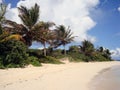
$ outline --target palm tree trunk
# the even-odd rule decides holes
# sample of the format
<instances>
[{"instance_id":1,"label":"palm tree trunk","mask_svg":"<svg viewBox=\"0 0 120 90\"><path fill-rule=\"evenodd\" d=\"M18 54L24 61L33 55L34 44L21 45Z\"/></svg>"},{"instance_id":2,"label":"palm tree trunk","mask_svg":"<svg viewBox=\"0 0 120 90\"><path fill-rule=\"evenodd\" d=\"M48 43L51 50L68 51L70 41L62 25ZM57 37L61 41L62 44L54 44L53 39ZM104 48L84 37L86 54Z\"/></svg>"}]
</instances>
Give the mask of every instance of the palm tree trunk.
<instances>
[{"instance_id":1,"label":"palm tree trunk","mask_svg":"<svg viewBox=\"0 0 120 90\"><path fill-rule=\"evenodd\" d=\"M65 45L63 45L64 47L64 55L66 55L66 52Z\"/></svg>"},{"instance_id":2,"label":"palm tree trunk","mask_svg":"<svg viewBox=\"0 0 120 90\"><path fill-rule=\"evenodd\" d=\"M2 27L0 23L0 36L3 32Z\"/></svg>"},{"instance_id":3,"label":"palm tree trunk","mask_svg":"<svg viewBox=\"0 0 120 90\"><path fill-rule=\"evenodd\" d=\"M46 56L46 42L44 42L44 56Z\"/></svg>"}]
</instances>

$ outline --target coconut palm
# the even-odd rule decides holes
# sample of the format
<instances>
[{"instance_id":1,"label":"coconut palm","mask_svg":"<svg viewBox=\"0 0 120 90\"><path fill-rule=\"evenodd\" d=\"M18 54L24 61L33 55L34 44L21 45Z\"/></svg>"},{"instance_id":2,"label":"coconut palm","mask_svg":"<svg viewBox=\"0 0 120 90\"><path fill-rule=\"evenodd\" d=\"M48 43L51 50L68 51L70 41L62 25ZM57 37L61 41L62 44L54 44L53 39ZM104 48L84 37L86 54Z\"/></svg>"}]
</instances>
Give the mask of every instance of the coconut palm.
<instances>
[{"instance_id":1,"label":"coconut palm","mask_svg":"<svg viewBox=\"0 0 120 90\"><path fill-rule=\"evenodd\" d=\"M75 36L71 36L74 34L71 32L71 30L69 26L66 30L66 27L63 25L59 25L56 29L57 39L57 43L56 41L57 46L63 45L64 49L64 53L66 56L66 52L65 48L66 44L68 44L72 42L74 40Z\"/></svg>"},{"instance_id":2,"label":"coconut palm","mask_svg":"<svg viewBox=\"0 0 120 90\"><path fill-rule=\"evenodd\" d=\"M88 40L84 40L82 43L82 45L80 47L81 52L87 57L88 57L92 56L95 49L94 50L94 45L89 41ZM86 61L89 61L87 58Z\"/></svg>"},{"instance_id":3,"label":"coconut palm","mask_svg":"<svg viewBox=\"0 0 120 90\"><path fill-rule=\"evenodd\" d=\"M4 14L5 16L6 11L6 7L7 7L5 4L1 3L0 6L0 34L4 33L3 32L2 25L5 19Z\"/></svg>"},{"instance_id":4,"label":"coconut palm","mask_svg":"<svg viewBox=\"0 0 120 90\"><path fill-rule=\"evenodd\" d=\"M5 26L3 27L4 31L6 31L10 33L11 34L18 34L23 35L27 33L28 32L27 28L23 25L21 24L17 24L16 22L8 20L5 20L4 22Z\"/></svg>"},{"instance_id":5,"label":"coconut palm","mask_svg":"<svg viewBox=\"0 0 120 90\"><path fill-rule=\"evenodd\" d=\"M9 20L5 20L4 23L5 27L4 25L4 31L7 31L10 35L13 34L15 35L13 36L12 37L11 35L9 39L8 38L5 40L8 40L12 38L12 40L14 36L14 38L15 39L16 37L16 40L21 40L27 45L30 46L32 44L32 40L34 35L32 33L32 29L35 25L37 22L39 18L39 7L36 3L35 6L30 9L25 8L27 7L22 6L18 7L19 12L19 16L21 19L24 25L20 24L18 24L15 22ZM19 36L19 39L18 38Z\"/></svg>"},{"instance_id":6,"label":"coconut palm","mask_svg":"<svg viewBox=\"0 0 120 90\"><path fill-rule=\"evenodd\" d=\"M36 41L41 43L44 47L44 56L46 56L46 44L49 43L50 44L53 37L52 34L53 34L51 30L50 31L50 27L53 27L51 26L56 25L52 22L40 22L36 24L32 30L34 34L33 40L34 39Z\"/></svg>"},{"instance_id":7,"label":"coconut palm","mask_svg":"<svg viewBox=\"0 0 120 90\"><path fill-rule=\"evenodd\" d=\"M111 60L111 53L109 49L105 49L103 55L104 57L110 60Z\"/></svg>"},{"instance_id":8,"label":"coconut palm","mask_svg":"<svg viewBox=\"0 0 120 90\"><path fill-rule=\"evenodd\" d=\"M19 16L21 19L23 23L28 29L28 30L32 30L31 29L37 22L39 18L39 7L36 3L34 6L35 7L33 7L30 9L28 9L25 7L24 6L18 7L19 12Z\"/></svg>"},{"instance_id":9,"label":"coconut palm","mask_svg":"<svg viewBox=\"0 0 120 90\"><path fill-rule=\"evenodd\" d=\"M35 7L33 7L30 9L28 9L25 7L24 6L18 7L19 12L19 16L21 19L24 25L27 29L27 31L24 35L23 37L25 40L27 45L30 46L32 44L33 36L34 36L32 32L33 32L32 29L38 21L39 17L39 7L36 3L34 6Z\"/></svg>"},{"instance_id":10,"label":"coconut palm","mask_svg":"<svg viewBox=\"0 0 120 90\"><path fill-rule=\"evenodd\" d=\"M101 47L99 47L98 51L102 53L103 51L104 53L104 49L101 45Z\"/></svg>"},{"instance_id":11,"label":"coconut palm","mask_svg":"<svg viewBox=\"0 0 120 90\"><path fill-rule=\"evenodd\" d=\"M5 25L7 20L6 20L4 15L5 15L6 11L6 7L8 6L3 3L1 3L0 6L0 42L2 42L10 39L8 38L11 37L9 31L8 33L5 29Z\"/></svg>"}]
</instances>

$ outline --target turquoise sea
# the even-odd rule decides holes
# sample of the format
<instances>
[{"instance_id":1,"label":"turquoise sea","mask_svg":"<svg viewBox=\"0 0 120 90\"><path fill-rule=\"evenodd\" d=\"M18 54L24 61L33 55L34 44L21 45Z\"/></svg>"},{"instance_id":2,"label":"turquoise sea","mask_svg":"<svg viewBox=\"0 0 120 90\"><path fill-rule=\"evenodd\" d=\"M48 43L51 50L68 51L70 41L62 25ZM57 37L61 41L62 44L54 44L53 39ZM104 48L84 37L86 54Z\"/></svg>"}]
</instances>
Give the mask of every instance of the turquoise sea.
<instances>
[{"instance_id":1,"label":"turquoise sea","mask_svg":"<svg viewBox=\"0 0 120 90\"><path fill-rule=\"evenodd\" d=\"M100 71L98 75L94 77L92 81L90 83L90 90L120 90L120 66L114 66L110 68L107 68L101 71L101 73Z\"/></svg>"}]
</instances>

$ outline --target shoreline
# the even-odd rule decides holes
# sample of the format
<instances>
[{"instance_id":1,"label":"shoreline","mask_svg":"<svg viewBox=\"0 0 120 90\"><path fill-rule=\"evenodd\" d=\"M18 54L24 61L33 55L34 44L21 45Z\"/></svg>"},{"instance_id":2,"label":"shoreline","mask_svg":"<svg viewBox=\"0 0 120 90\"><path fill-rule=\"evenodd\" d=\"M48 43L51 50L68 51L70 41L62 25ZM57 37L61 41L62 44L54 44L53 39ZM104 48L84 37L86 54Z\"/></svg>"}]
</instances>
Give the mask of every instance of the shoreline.
<instances>
[{"instance_id":1,"label":"shoreline","mask_svg":"<svg viewBox=\"0 0 120 90\"><path fill-rule=\"evenodd\" d=\"M101 74L99 74L92 79L90 85L90 90L118 90L120 87L120 77L119 79L120 71L120 65L118 66L113 66L109 68L104 69L99 73Z\"/></svg>"},{"instance_id":2,"label":"shoreline","mask_svg":"<svg viewBox=\"0 0 120 90\"><path fill-rule=\"evenodd\" d=\"M118 61L110 61L108 62L91 62L87 63L83 62L77 63L70 63L57 65L51 64L43 64L43 66L41 67L37 67L29 66L26 68L14 68L6 70L0 70L0 90L16 90L17 87L17 90L81 90L89 90L89 84L93 78L97 75L104 69L109 68L113 66L120 65L120 62Z\"/></svg>"}]
</instances>

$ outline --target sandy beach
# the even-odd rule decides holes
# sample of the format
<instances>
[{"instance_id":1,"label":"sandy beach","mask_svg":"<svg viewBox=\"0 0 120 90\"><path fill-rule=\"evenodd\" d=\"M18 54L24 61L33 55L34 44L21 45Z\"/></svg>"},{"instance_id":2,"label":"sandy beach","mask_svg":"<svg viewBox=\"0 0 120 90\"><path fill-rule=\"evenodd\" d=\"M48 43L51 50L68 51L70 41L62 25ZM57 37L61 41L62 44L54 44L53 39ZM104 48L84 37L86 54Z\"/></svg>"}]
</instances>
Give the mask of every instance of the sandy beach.
<instances>
[{"instance_id":1,"label":"sandy beach","mask_svg":"<svg viewBox=\"0 0 120 90\"><path fill-rule=\"evenodd\" d=\"M116 61L111 61L113 62L98 62L82 63L84 62L76 63L69 63L57 65L49 64L45 64L41 67L37 67L29 66L26 68L16 68L4 70L0 70L0 90L89 90L89 84L91 80L92 80L94 76L98 75L100 71L106 68L108 68L116 65L120 65L120 62Z\"/></svg>"}]
</instances>

